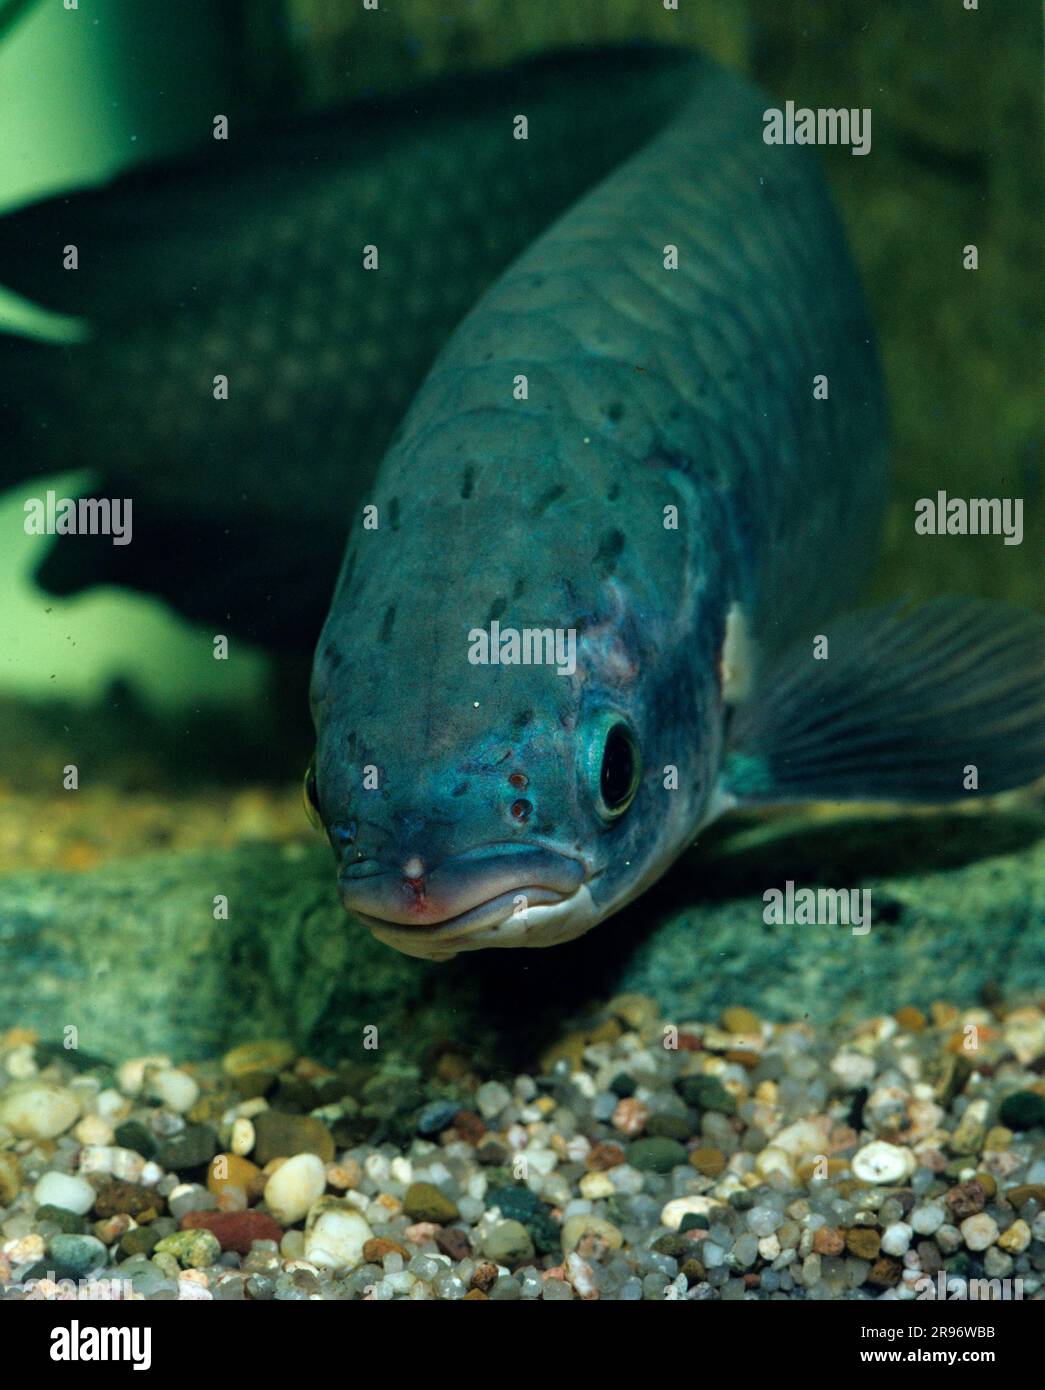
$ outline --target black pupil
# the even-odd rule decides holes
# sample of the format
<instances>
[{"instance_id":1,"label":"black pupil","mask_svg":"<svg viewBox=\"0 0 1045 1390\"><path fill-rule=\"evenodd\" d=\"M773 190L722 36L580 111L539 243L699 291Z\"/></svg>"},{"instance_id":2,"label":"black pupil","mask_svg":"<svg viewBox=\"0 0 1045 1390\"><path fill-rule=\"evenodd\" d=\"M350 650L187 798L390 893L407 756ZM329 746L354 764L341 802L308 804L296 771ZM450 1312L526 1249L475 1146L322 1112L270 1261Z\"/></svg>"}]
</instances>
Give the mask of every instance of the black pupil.
<instances>
[{"instance_id":1,"label":"black pupil","mask_svg":"<svg viewBox=\"0 0 1045 1390\"><path fill-rule=\"evenodd\" d=\"M616 725L609 732L604 749L600 779L600 790L604 804L611 810L618 808L627 801L631 792L634 772L634 754L630 738L622 725Z\"/></svg>"}]
</instances>

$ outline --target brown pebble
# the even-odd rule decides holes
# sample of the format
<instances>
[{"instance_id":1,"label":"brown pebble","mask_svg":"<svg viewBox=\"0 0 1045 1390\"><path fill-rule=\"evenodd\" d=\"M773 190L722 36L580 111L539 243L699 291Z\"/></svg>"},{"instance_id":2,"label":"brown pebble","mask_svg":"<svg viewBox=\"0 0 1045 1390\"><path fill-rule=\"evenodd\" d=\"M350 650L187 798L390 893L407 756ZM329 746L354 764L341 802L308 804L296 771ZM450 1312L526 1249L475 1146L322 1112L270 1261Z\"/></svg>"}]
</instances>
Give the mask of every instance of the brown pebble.
<instances>
[{"instance_id":1,"label":"brown pebble","mask_svg":"<svg viewBox=\"0 0 1045 1390\"><path fill-rule=\"evenodd\" d=\"M260 1168L254 1163L242 1156L230 1153L224 1153L215 1156L208 1169L207 1182L208 1190L216 1195L220 1195L226 1187L236 1187L248 1192L254 1179L260 1174Z\"/></svg>"},{"instance_id":2,"label":"brown pebble","mask_svg":"<svg viewBox=\"0 0 1045 1390\"><path fill-rule=\"evenodd\" d=\"M723 1059L727 1062L741 1066L748 1070L753 1071L760 1065L761 1057L759 1053L751 1050L737 1050L728 1050L723 1054Z\"/></svg>"},{"instance_id":3,"label":"brown pebble","mask_svg":"<svg viewBox=\"0 0 1045 1390\"><path fill-rule=\"evenodd\" d=\"M282 1227L270 1216L258 1210L245 1210L238 1212L210 1212L200 1211L186 1213L181 1219L181 1229L207 1229L216 1237L223 1251L234 1251L243 1255L249 1254L254 1240L266 1240L281 1241L284 1233Z\"/></svg>"},{"instance_id":4,"label":"brown pebble","mask_svg":"<svg viewBox=\"0 0 1045 1390\"><path fill-rule=\"evenodd\" d=\"M861 1259L874 1261L880 1252L881 1236L876 1230L866 1227L853 1227L846 1234L846 1248L855 1256Z\"/></svg>"},{"instance_id":5,"label":"brown pebble","mask_svg":"<svg viewBox=\"0 0 1045 1390\"><path fill-rule=\"evenodd\" d=\"M921 1010L913 1006L907 1005L898 1009L894 1015L897 1023L905 1030L913 1032L922 1032L927 1025L926 1017Z\"/></svg>"},{"instance_id":6,"label":"brown pebble","mask_svg":"<svg viewBox=\"0 0 1045 1390\"><path fill-rule=\"evenodd\" d=\"M688 1286L692 1287L696 1283L702 1282L706 1276L705 1268L701 1261L693 1256L683 1262L679 1271L686 1277Z\"/></svg>"},{"instance_id":7,"label":"brown pebble","mask_svg":"<svg viewBox=\"0 0 1045 1390\"><path fill-rule=\"evenodd\" d=\"M476 1112L462 1109L454 1116L452 1127L461 1139L475 1147L487 1132L486 1126L482 1119Z\"/></svg>"},{"instance_id":8,"label":"brown pebble","mask_svg":"<svg viewBox=\"0 0 1045 1390\"><path fill-rule=\"evenodd\" d=\"M470 1282L472 1288L481 1290L485 1295L498 1279L498 1267L490 1262L483 1262L475 1269Z\"/></svg>"},{"instance_id":9,"label":"brown pebble","mask_svg":"<svg viewBox=\"0 0 1045 1390\"><path fill-rule=\"evenodd\" d=\"M761 1023L757 1015L749 1009L734 1005L723 1010L720 1020L721 1027L730 1034L761 1034Z\"/></svg>"},{"instance_id":10,"label":"brown pebble","mask_svg":"<svg viewBox=\"0 0 1045 1390\"><path fill-rule=\"evenodd\" d=\"M461 1301L476 1301L478 1300L487 1301L487 1294L478 1289L474 1288L467 1293Z\"/></svg>"},{"instance_id":11,"label":"brown pebble","mask_svg":"<svg viewBox=\"0 0 1045 1390\"><path fill-rule=\"evenodd\" d=\"M841 1254L845 1247L845 1242L840 1231L829 1226L823 1226L816 1229L813 1236L813 1249L816 1254L827 1256L836 1256Z\"/></svg>"},{"instance_id":12,"label":"brown pebble","mask_svg":"<svg viewBox=\"0 0 1045 1390\"><path fill-rule=\"evenodd\" d=\"M0 1155L0 1204L7 1205L13 1202L21 1189L20 1168L19 1162L15 1154L4 1150Z\"/></svg>"},{"instance_id":13,"label":"brown pebble","mask_svg":"<svg viewBox=\"0 0 1045 1390\"><path fill-rule=\"evenodd\" d=\"M680 1032L677 1037L677 1046L679 1050L692 1052L696 1052L702 1050L702 1042L699 1036L686 1032Z\"/></svg>"},{"instance_id":14,"label":"brown pebble","mask_svg":"<svg viewBox=\"0 0 1045 1390\"><path fill-rule=\"evenodd\" d=\"M949 1190L944 1196L944 1200L956 1224L983 1211L987 1201L987 1194L981 1184L976 1178L968 1182L957 1185Z\"/></svg>"},{"instance_id":15,"label":"brown pebble","mask_svg":"<svg viewBox=\"0 0 1045 1390\"><path fill-rule=\"evenodd\" d=\"M254 1156L256 1163L262 1167L275 1157L291 1157L303 1152L315 1153L325 1163L333 1162L335 1154L334 1139L327 1127L320 1119L306 1115L291 1115L270 1109L257 1114L253 1120L256 1137Z\"/></svg>"},{"instance_id":16,"label":"brown pebble","mask_svg":"<svg viewBox=\"0 0 1045 1390\"><path fill-rule=\"evenodd\" d=\"M992 1200L997 1195L997 1184L995 1178L991 1174L983 1172L978 1172L975 1176L974 1180L983 1190L988 1200Z\"/></svg>"},{"instance_id":17,"label":"brown pebble","mask_svg":"<svg viewBox=\"0 0 1045 1390\"><path fill-rule=\"evenodd\" d=\"M153 1188L131 1182L116 1180L102 1188L95 1200L94 1211L100 1219L124 1213L143 1221L154 1220L165 1203Z\"/></svg>"},{"instance_id":18,"label":"brown pebble","mask_svg":"<svg viewBox=\"0 0 1045 1390\"><path fill-rule=\"evenodd\" d=\"M901 1280L903 1269L902 1261L886 1256L880 1256L874 1263L867 1277L866 1282L876 1287L885 1288L895 1287Z\"/></svg>"},{"instance_id":19,"label":"brown pebble","mask_svg":"<svg viewBox=\"0 0 1045 1390\"><path fill-rule=\"evenodd\" d=\"M438 1228L434 1235L435 1242L440 1252L456 1262L470 1257L472 1253L472 1246L468 1234L462 1229L455 1227Z\"/></svg>"},{"instance_id":20,"label":"brown pebble","mask_svg":"<svg viewBox=\"0 0 1045 1390\"><path fill-rule=\"evenodd\" d=\"M1032 1200L1045 1207L1045 1184L1021 1184L1006 1189L1003 1194L1004 1198L1015 1207L1020 1207Z\"/></svg>"},{"instance_id":21,"label":"brown pebble","mask_svg":"<svg viewBox=\"0 0 1045 1390\"><path fill-rule=\"evenodd\" d=\"M618 1144L603 1141L595 1144L589 1152L585 1160L585 1167L590 1172L602 1172L618 1166L624 1163L626 1156L624 1151Z\"/></svg>"},{"instance_id":22,"label":"brown pebble","mask_svg":"<svg viewBox=\"0 0 1045 1390\"><path fill-rule=\"evenodd\" d=\"M401 1245L394 1241L380 1237L373 1237L365 1242L362 1251L364 1261L368 1263L381 1264L387 1254L399 1254L407 1261L410 1257L408 1251Z\"/></svg>"},{"instance_id":23,"label":"brown pebble","mask_svg":"<svg viewBox=\"0 0 1045 1390\"><path fill-rule=\"evenodd\" d=\"M710 1146L702 1146L692 1150L689 1155L689 1163L699 1172L705 1176L712 1177L718 1176L725 1169L727 1161L724 1153L716 1147Z\"/></svg>"}]
</instances>

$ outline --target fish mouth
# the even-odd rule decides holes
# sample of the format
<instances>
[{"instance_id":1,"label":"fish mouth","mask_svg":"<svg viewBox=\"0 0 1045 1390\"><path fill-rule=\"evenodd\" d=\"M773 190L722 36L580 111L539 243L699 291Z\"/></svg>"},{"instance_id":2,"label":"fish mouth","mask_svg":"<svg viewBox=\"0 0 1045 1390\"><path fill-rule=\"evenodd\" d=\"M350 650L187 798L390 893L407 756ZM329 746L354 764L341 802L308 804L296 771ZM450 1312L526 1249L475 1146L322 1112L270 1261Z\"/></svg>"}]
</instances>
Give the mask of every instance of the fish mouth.
<instances>
[{"instance_id":1,"label":"fish mouth","mask_svg":"<svg viewBox=\"0 0 1045 1390\"><path fill-rule=\"evenodd\" d=\"M578 858L538 846L514 843L486 846L441 862L419 880L406 878L401 869L372 868L368 872L343 874L339 885L343 905L382 942L408 954L432 957L455 954L467 940L504 936L504 944L517 943L525 936L530 910L566 904L590 878L587 868Z\"/></svg>"}]
</instances>

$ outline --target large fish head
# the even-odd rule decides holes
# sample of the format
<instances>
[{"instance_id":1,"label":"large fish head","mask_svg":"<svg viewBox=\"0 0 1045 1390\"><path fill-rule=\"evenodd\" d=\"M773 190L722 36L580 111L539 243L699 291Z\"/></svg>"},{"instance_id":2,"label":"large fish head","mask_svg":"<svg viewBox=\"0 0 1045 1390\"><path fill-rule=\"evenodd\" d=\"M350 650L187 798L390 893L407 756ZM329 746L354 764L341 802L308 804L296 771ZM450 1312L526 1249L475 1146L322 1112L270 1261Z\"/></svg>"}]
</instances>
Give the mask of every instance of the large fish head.
<instances>
[{"instance_id":1,"label":"large fish head","mask_svg":"<svg viewBox=\"0 0 1045 1390\"><path fill-rule=\"evenodd\" d=\"M474 535L454 546L452 513L439 519L449 536L440 573L409 584L410 606L404 609L403 559L382 588L380 551L357 556L351 593L342 588L317 650L312 695L318 750L305 790L337 853L339 888L344 905L382 941L411 955L441 959L475 948L549 945L575 938L634 898L659 876L691 840L709 802L719 751L722 707L715 672L696 639L686 640L650 606L653 582L644 577L632 585L622 562L611 577L578 566L576 531L558 554L550 539L520 594L518 561L485 556L482 567L473 563Z\"/></svg>"}]
</instances>

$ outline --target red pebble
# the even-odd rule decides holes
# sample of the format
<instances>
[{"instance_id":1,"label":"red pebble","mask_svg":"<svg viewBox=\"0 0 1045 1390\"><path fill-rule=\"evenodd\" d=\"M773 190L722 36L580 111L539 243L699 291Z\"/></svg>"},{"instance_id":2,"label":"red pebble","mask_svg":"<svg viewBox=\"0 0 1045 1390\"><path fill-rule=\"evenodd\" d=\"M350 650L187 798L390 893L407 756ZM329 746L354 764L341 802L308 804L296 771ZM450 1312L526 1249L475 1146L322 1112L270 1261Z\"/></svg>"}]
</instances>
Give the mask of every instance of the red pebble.
<instances>
[{"instance_id":1,"label":"red pebble","mask_svg":"<svg viewBox=\"0 0 1045 1390\"><path fill-rule=\"evenodd\" d=\"M694 1052L702 1050L702 1042L699 1036L690 1033L680 1032L677 1037L677 1045L679 1050Z\"/></svg>"},{"instance_id":2,"label":"red pebble","mask_svg":"<svg viewBox=\"0 0 1045 1390\"><path fill-rule=\"evenodd\" d=\"M234 1251L244 1255L249 1254L254 1240L272 1240L280 1242L284 1234L283 1230L273 1218L258 1210L244 1210L236 1212L199 1211L186 1213L181 1219L181 1229L207 1229L215 1235L223 1251Z\"/></svg>"}]
</instances>

